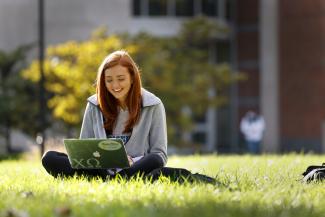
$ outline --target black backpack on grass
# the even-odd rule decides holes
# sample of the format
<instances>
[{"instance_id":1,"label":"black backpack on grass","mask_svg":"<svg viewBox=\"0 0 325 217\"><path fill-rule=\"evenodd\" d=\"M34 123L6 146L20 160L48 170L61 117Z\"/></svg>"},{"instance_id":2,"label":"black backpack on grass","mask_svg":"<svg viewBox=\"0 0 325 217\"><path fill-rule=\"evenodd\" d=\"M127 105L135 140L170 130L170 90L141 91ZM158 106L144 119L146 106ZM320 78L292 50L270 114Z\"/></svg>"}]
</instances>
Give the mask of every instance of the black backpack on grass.
<instances>
[{"instance_id":1,"label":"black backpack on grass","mask_svg":"<svg viewBox=\"0 0 325 217\"><path fill-rule=\"evenodd\" d=\"M312 181L321 181L325 179L325 163L321 164L323 165L313 165L308 167L305 172L302 173L303 177L302 181L308 183Z\"/></svg>"}]
</instances>

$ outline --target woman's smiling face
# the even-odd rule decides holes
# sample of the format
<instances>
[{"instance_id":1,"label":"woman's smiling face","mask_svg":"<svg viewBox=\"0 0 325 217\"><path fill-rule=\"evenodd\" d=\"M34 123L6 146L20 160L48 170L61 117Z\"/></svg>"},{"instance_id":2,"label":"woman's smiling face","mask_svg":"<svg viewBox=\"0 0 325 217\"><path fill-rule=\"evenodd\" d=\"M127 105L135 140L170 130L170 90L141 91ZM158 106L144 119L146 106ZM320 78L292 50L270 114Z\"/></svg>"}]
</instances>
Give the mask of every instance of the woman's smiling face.
<instances>
[{"instance_id":1,"label":"woman's smiling face","mask_svg":"<svg viewBox=\"0 0 325 217\"><path fill-rule=\"evenodd\" d=\"M125 101L132 84L132 80L129 72L127 68L120 65L116 65L116 66L109 68L104 71L105 75L105 85L107 89L115 98L119 100L121 106L125 108Z\"/></svg>"}]
</instances>

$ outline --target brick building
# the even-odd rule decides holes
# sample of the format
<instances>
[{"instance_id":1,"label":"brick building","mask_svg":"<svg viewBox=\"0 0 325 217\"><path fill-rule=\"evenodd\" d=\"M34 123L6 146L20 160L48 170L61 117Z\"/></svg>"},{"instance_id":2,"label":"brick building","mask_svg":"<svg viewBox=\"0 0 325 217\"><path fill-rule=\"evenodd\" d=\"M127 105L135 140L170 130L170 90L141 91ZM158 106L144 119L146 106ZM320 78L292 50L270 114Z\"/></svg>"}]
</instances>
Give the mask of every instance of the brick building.
<instances>
[{"instance_id":1,"label":"brick building","mask_svg":"<svg viewBox=\"0 0 325 217\"><path fill-rule=\"evenodd\" d=\"M248 74L249 81L238 85L239 117L251 106L265 115L266 127L264 150L291 151L295 150L316 151L324 151L325 100L325 2L320 0L312 1L303 0L293 1L286 0L282 1L255 0L237 1L237 10L238 68ZM248 103L251 98L252 102Z\"/></svg>"}]
</instances>

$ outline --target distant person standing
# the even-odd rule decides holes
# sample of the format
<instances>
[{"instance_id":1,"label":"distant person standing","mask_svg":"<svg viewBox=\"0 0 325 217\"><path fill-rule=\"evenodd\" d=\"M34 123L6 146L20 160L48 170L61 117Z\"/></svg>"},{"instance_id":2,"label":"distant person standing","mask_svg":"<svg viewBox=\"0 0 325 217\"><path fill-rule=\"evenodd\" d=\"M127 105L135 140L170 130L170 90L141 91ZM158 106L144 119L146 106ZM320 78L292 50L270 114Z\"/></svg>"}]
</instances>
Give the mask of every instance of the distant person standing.
<instances>
[{"instance_id":1,"label":"distant person standing","mask_svg":"<svg viewBox=\"0 0 325 217\"><path fill-rule=\"evenodd\" d=\"M260 146L265 128L265 123L264 118L260 115L259 115L252 111L248 111L242 119L240 125L240 129L244 136L248 150L250 153L257 154L260 152Z\"/></svg>"}]
</instances>

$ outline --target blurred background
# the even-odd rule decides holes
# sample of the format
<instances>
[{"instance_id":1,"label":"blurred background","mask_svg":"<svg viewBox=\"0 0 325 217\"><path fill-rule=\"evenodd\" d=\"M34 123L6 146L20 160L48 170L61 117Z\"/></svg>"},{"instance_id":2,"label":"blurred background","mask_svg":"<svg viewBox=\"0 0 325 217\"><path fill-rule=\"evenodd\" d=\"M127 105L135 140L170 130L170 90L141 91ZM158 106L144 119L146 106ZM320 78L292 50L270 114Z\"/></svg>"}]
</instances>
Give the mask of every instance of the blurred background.
<instances>
[{"instance_id":1,"label":"blurred background","mask_svg":"<svg viewBox=\"0 0 325 217\"><path fill-rule=\"evenodd\" d=\"M126 49L140 66L144 87L161 98L166 108L168 120L169 152L182 154L199 153L244 153L248 151L240 126L241 119L250 110L264 117L265 125L261 145L261 152L281 153L294 151L319 153L325 151L325 1L319 0L109 0L55 0L0 0L0 9L0 151L2 155L34 149L43 151L55 147L62 147L62 138L78 137L87 97L95 93L94 82L99 64L107 54L118 49Z\"/></svg>"}]
</instances>

